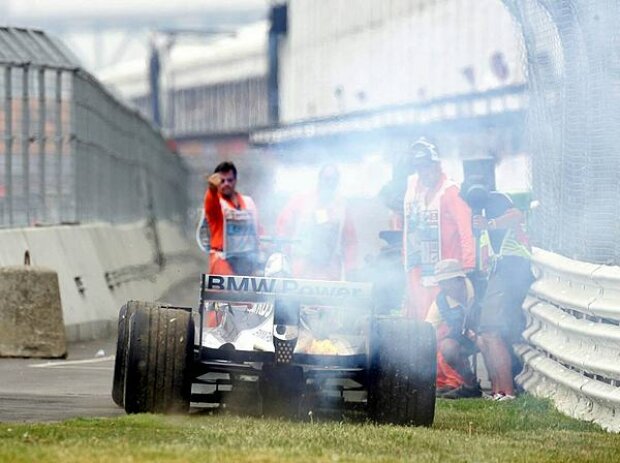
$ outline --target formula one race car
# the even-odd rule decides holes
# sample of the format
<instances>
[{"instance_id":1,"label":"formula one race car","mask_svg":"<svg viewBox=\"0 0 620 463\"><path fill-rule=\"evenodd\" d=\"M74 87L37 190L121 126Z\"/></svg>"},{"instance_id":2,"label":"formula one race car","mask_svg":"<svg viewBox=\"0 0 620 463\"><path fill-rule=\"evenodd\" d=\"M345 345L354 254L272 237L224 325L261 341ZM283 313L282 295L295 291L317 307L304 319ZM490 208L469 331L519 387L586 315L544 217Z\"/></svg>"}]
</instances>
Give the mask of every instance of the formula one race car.
<instances>
[{"instance_id":1,"label":"formula one race car","mask_svg":"<svg viewBox=\"0 0 620 463\"><path fill-rule=\"evenodd\" d=\"M433 422L435 405L436 351L434 330L429 324L411 319L375 315L372 300L372 286L368 284L280 278L208 275L202 276L200 305L197 310L152 303L130 301L121 309L112 398L129 413L152 412L158 413L187 412L191 403L196 406L224 407L240 396L252 394L265 416L302 417L328 406L366 410L371 420L381 423L431 426Z\"/></svg>"}]
</instances>

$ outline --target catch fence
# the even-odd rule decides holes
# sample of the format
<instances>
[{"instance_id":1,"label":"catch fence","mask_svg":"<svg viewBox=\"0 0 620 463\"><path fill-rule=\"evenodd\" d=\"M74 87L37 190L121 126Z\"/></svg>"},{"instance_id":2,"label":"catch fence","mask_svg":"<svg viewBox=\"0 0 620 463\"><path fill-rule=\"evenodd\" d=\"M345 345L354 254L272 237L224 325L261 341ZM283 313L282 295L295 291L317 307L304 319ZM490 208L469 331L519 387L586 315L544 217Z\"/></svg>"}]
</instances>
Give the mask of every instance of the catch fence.
<instances>
[{"instance_id":1,"label":"catch fence","mask_svg":"<svg viewBox=\"0 0 620 463\"><path fill-rule=\"evenodd\" d=\"M528 392L552 399L559 409L576 418L595 422L611 431L620 432L620 297L620 149L620 133L617 129L620 118L620 31L617 25L620 15L620 3L615 0L503 0L521 25L526 53L529 101L527 130L532 161L532 194L541 204L532 212L531 227L536 248L533 261L538 278L523 306L529 322L523 336L527 343L516 348L524 363L524 370L517 379Z\"/></svg>"},{"instance_id":2,"label":"catch fence","mask_svg":"<svg viewBox=\"0 0 620 463\"><path fill-rule=\"evenodd\" d=\"M135 111L130 109L79 66L78 62L62 44L41 31L2 27L0 33L0 135L0 227L12 227L105 221L117 223L153 218L184 222L188 206L188 170L181 158L169 150L161 133Z\"/></svg>"},{"instance_id":3,"label":"catch fence","mask_svg":"<svg viewBox=\"0 0 620 463\"><path fill-rule=\"evenodd\" d=\"M521 26L525 46L529 92L528 128L529 144L532 160L532 194L541 204L532 214L532 228L535 245L568 257L593 263L620 264L620 149L620 133L617 129L620 119L620 4L615 0L503 0Z\"/></svg>"}]
</instances>

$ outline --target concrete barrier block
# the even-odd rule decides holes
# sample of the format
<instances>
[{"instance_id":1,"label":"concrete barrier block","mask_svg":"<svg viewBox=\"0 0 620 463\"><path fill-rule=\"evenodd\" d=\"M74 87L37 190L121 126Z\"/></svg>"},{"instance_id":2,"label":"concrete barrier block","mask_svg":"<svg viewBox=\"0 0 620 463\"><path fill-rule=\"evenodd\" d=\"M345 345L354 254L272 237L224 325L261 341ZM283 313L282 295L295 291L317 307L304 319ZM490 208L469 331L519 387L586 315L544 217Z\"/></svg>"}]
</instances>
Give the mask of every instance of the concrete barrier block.
<instances>
[{"instance_id":1,"label":"concrete barrier block","mask_svg":"<svg viewBox=\"0 0 620 463\"><path fill-rule=\"evenodd\" d=\"M58 278L57 273L46 268L21 266L0 268L0 357L27 357L50 358L64 357L67 351L66 346L66 340Z\"/></svg>"}]
</instances>

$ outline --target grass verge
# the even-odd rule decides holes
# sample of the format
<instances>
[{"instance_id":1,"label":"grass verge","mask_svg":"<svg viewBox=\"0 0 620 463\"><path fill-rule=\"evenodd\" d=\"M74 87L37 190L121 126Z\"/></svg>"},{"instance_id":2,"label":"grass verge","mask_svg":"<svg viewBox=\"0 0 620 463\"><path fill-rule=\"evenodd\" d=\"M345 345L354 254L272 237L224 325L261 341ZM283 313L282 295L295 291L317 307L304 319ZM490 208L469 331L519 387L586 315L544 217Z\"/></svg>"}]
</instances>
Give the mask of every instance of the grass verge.
<instances>
[{"instance_id":1,"label":"grass verge","mask_svg":"<svg viewBox=\"0 0 620 463\"><path fill-rule=\"evenodd\" d=\"M438 401L435 425L431 429L373 425L366 423L325 421L309 423L300 423L236 416L199 414L186 417L171 417L148 415L123 416L119 418L79 419L60 423L34 424L0 423L0 462L180 462L184 461L201 462L342 462L346 461L367 462L409 461L450 462L605 462L620 461L620 436L606 433L597 426L568 418L556 412L548 402L524 396L512 402L496 403L482 400Z\"/></svg>"}]
</instances>

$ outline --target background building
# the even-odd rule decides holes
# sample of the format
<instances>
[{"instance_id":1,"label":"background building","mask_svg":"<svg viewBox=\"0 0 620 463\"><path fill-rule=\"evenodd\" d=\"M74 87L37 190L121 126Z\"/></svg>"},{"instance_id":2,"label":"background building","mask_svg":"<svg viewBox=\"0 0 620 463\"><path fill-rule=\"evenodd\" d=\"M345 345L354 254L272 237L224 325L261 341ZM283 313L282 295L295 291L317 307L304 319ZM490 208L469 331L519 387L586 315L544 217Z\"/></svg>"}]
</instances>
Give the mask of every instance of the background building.
<instances>
[{"instance_id":1,"label":"background building","mask_svg":"<svg viewBox=\"0 0 620 463\"><path fill-rule=\"evenodd\" d=\"M280 48L281 122L288 123L313 118L334 116L353 112L426 101L491 90L524 83L524 69L520 33L507 8L498 0L399 0L384 2L369 0L293 0L288 5L288 33Z\"/></svg>"}]
</instances>

